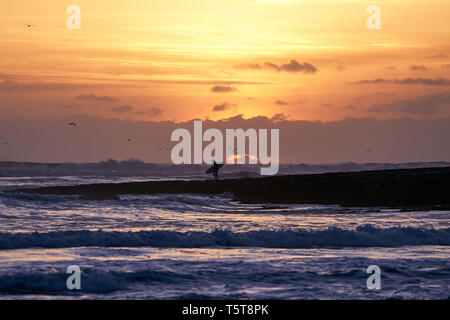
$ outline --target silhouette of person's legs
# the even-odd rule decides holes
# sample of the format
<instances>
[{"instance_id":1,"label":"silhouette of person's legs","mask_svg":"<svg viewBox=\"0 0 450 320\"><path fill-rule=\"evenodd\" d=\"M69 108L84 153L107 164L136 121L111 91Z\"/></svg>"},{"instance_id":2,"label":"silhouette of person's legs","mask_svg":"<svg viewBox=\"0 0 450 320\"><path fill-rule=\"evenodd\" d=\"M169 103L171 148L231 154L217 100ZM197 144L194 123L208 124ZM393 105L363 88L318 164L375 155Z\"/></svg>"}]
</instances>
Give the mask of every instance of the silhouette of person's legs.
<instances>
[{"instance_id":1,"label":"silhouette of person's legs","mask_svg":"<svg viewBox=\"0 0 450 320\"><path fill-rule=\"evenodd\" d=\"M217 172L218 171L214 171L213 173L216 180L220 180L219 179Z\"/></svg>"}]
</instances>

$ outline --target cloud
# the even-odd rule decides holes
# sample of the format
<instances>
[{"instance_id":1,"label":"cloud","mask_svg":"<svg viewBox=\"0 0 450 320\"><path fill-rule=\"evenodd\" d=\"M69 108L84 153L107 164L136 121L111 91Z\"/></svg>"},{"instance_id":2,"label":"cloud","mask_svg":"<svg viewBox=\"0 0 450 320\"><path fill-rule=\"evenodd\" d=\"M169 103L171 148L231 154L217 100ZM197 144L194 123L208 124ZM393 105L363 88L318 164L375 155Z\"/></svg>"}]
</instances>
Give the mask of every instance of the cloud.
<instances>
[{"instance_id":1,"label":"cloud","mask_svg":"<svg viewBox=\"0 0 450 320\"><path fill-rule=\"evenodd\" d=\"M231 104L227 102L223 102L222 104L217 105L213 107L212 111L214 112L218 112L225 111L231 108L231 107L235 107L238 105L234 104Z\"/></svg>"},{"instance_id":2,"label":"cloud","mask_svg":"<svg viewBox=\"0 0 450 320\"><path fill-rule=\"evenodd\" d=\"M369 112L374 113L381 113L383 112L383 108L379 106L374 105L370 107L366 110Z\"/></svg>"},{"instance_id":3,"label":"cloud","mask_svg":"<svg viewBox=\"0 0 450 320\"><path fill-rule=\"evenodd\" d=\"M409 69L413 71L428 71L429 69L424 65L412 65L408 67L410 68Z\"/></svg>"},{"instance_id":4,"label":"cloud","mask_svg":"<svg viewBox=\"0 0 450 320\"><path fill-rule=\"evenodd\" d=\"M158 108L159 107L155 107L153 108L152 108L145 110L136 111L135 114L138 115L149 115L151 117L155 117L163 113L162 109Z\"/></svg>"},{"instance_id":5,"label":"cloud","mask_svg":"<svg viewBox=\"0 0 450 320\"><path fill-rule=\"evenodd\" d=\"M112 111L118 113L127 113L132 111L133 109L133 107L129 105L122 105L124 106L119 106L109 109Z\"/></svg>"},{"instance_id":6,"label":"cloud","mask_svg":"<svg viewBox=\"0 0 450 320\"><path fill-rule=\"evenodd\" d=\"M307 62L300 63L295 60L291 60L289 63L280 65L276 64L272 62L266 62L262 65L253 63L241 65L238 65L237 68L244 69L260 70L261 69L270 69L278 72L282 72L282 71L286 72L295 73L299 72L304 73L315 73L319 70L314 66Z\"/></svg>"},{"instance_id":7,"label":"cloud","mask_svg":"<svg viewBox=\"0 0 450 320\"><path fill-rule=\"evenodd\" d=\"M342 120L322 122L318 121L288 120L276 122L262 116L245 119L241 115L224 120L212 120L204 121L204 130L215 127L223 132L228 128L280 129L280 163L299 163L298 167L308 167L301 163L341 163L345 162L364 163L368 161L381 163L391 162L450 161L450 149L447 144L450 139L450 118L436 119L412 119L407 117L385 120L379 120L372 118L347 118ZM135 121L128 119L107 119L84 115L72 115L66 119L83 125L83 134L74 136L69 149L67 147L67 136L61 133L66 131L65 125L57 126L56 130L50 127L62 120L50 119L46 120L12 119L0 119L0 125L2 137L14 137L14 148L8 151L8 159L14 161L53 162L89 162L100 161L110 158L123 159L125 153L149 163L171 163L170 153L158 152L153 146L166 146L171 149L176 143L169 140L174 129L185 128L192 133L193 121L176 122L172 121ZM143 139L134 139L132 144L118 144L117 141L126 141L126 137L147 137ZM376 143L376 152L369 155L365 150L372 141ZM282 115L272 119L283 119ZM52 130L53 134L49 135L47 130Z\"/></svg>"},{"instance_id":8,"label":"cloud","mask_svg":"<svg viewBox=\"0 0 450 320\"><path fill-rule=\"evenodd\" d=\"M435 86L449 86L450 84L450 80L445 78L429 79L431 78L417 78L415 79L409 78L401 80L395 80L395 83L402 84L419 84Z\"/></svg>"},{"instance_id":9,"label":"cloud","mask_svg":"<svg viewBox=\"0 0 450 320\"><path fill-rule=\"evenodd\" d=\"M361 101L367 98L366 96L362 95L363 96L358 96L353 98L354 101Z\"/></svg>"},{"instance_id":10,"label":"cloud","mask_svg":"<svg viewBox=\"0 0 450 320\"><path fill-rule=\"evenodd\" d=\"M436 54L438 55L430 56L426 57L426 59L444 59L448 58L448 55L446 54Z\"/></svg>"},{"instance_id":11,"label":"cloud","mask_svg":"<svg viewBox=\"0 0 450 320\"><path fill-rule=\"evenodd\" d=\"M73 109L79 106L75 104L71 104L69 105L62 105L58 108L65 110L68 110Z\"/></svg>"},{"instance_id":12,"label":"cloud","mask_svg":"<svg viewBox=\"0 0 450 320\"><path fill-rule=\"evenodd\" d=\"M218 85L211 88L211 91L215 93L226 93L236 91L238 90L234 87L228 86L222 86Z\"/></svg>"},{"instance_id":13,"label":"cloud","mask_svg":"<svg viewBox=\"0 0 450 320\"><path fill-rule=\"evenodd\" d=\"M290 72L296 72L313 73L317 72L317 68L310 64L306 62L302 64L299 63L295 60L290 60L292 61L288 64L283 64L281 68L285 71Z\"/></svg>"},{"instance_id":14,"label":"cloud","mask_svg":"<svg viewBox=\"0 0 450 320\"><path fill-rule=\"evenodd\" d=\"M108 102L114 102L119 100L115 98L107 96L98 96L94 94L90 93L88 94L82 94L75 96L75 99L83 101L89 101Z\"/></svg>"},{"instance_id":15,"label":"cloud","mask_svg":"<svg viewBox=\"0 0 450 320\"><path fill-rule=\"evenodd\" d=\"M252 69L257 70L262 69L261 65L256 63L248 63L250 64L245 64L237 65L236 68L241 69Z\"/></svg>"},{"instance_id":16,"label":"cloud","mask_svg":"<svg viewBox=\"0 0 450 320\"><path fill-rule=\"evenodd\" d=\"M349 83L352 84L381 84L390 83L395 84L414 85L418 85L443 86L450 86L450 80L445 78L438 78L434 79L428 78L417 78L395 79L385 79L379 78L372 80L362 80Z\"/></svg>"},{"instance_id":17,"label":"cloud","mask_svg":"<svg viewBox=\"0 0 450 320\"><path fill-rule=\"evenodd\" d=\"M275 103L277 105L289 105L290 103L286 101L282 100L276 100Z\"/></svg>"},{"instance_id":18,"label":"cloud","mask_svg":"<svg viewBox=\"0 0 450 320\"><path fill-rule=\"evenodd\" d=\"M450 91L448 92L439 93L423 96L421 96L414 99L407 99L401 100L388 104L379 105L375 105L368 109L369 112L374 112L379 113L383 112L387 110L392 110L400 112L405 114L412 115L420 115L427 116L436 114L439 110L440 106L450 106Z\"/></svg>"},{"instance_id":19,"label":"cloud","mask_svg":"<svg viewBox=\"0 0 450 320\"><path fill-rule=\"evenodd\" d=\"M288 72L294 73L298 72L309 73L314 73L318 71L317 68L310 64L306 62L302 63L302 64L296 61L297 60L292 60L287 64L283 64L280 66L270 62L266 62L264 65L268 68L271 68L279 72L283 71Z\"/></svg>"},{"instance_id":20,"label":"cloud","mask_svg":"<svg viewBox=\"0 0 450 320\"><path fill-rule=\"evenodd\" d=\"M449 69L450 69L450 64L444 64L443 63L442 68Z\"/></svg>"},{"instance_id":21,"label":"cloud","mask_svg":"<svg viewBox=\"0 0 450 320\"><path fill-rule=\"evenodd\" d=\"M151 108L147 110L147 114L151 116L151 117L155 117L161 114L162 114L162 110L160 108L154 107L155 108Z\"/></svg>"},{"instance_id":22,"label":"cloud","mask_svg":"<svg viewBox=\"0 0 450 320\"><path fill-rule=\"evenodd\" d=\"M28 91L36 92L37 91L52 91L69 90L86 87L86 85L82 85L63 83L58 83L36 82L17 82L13 80L6 79L0 82L0 93L4 92L7 93L23 92Z\"/></svg>"},{"instance_id":23,"label":"cloud","mask_svg":"<svg viewBox=\"0 0 450 320\"><path fill-rule=\"evenodd\" d=\"M352 84L371 84L388 83L392 83L392 80L377 78L379 79L369 80L361 80L349 83Z\"/></svg>"},{"instance_id":24,"label":"cloud","mask_svg":"<svg viewBox=\"0 0 450 320\"><path fill-rule=\"evenodd\" d=\"M282 71L281 67L273 63L269 62L265 62L264 65L266 68L270 68L275 70L279 72Z\"/></svg>"},{"instance_id":25,"label":"cloud","mask_svg":"<svg viewBox=\"0 0 450 320\"><path fill-rule=\"evenodd\" d=\"M271 121L276 122L283 121L287 120L287 115L283 113L276 113L278 114L274 114L270 119Z\"/></svg>"}]
</instances>

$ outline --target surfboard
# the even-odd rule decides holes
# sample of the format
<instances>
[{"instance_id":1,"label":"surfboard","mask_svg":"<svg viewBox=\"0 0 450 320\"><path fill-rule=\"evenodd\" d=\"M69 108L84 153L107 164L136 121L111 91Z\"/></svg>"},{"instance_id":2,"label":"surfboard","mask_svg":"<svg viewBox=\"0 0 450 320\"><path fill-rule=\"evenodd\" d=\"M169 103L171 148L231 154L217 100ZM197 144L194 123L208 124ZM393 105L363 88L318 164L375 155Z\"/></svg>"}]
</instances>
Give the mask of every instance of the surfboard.
<instances>
[{"instance_id":1,"label":"surfboard","mask_svg":"<svg viewBox=\"0 0 450 320\"><path fill-rule=\"evenodd\" d=\"M214 166L212 166L204 173L212 173L214 168ZM217 164L217 169L219 169L225 164Z\"/></svg>"}]
</instances>

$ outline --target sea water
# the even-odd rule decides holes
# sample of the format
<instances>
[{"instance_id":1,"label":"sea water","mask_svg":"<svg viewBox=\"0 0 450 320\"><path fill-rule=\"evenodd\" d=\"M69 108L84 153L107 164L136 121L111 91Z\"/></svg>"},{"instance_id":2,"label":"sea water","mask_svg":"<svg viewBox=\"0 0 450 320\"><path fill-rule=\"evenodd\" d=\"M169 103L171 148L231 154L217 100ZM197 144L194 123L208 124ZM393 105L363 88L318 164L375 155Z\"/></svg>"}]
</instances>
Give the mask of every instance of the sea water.
<instances>
[{"instance_id":1,"label":"sea water","mask_svg":"<svg viewBox=\"0 0 450 320\"><path fill-rule=\"evenodd\" d=\"M120 200L95 201L81 200L75 196L31 195L0 192L0 299L448 299L450 295L450 211L428 211L385 208L345 208L338 206L263 204L243 204L235 201L232 194L210 195L190 194L120 195ZM55 185L69 185L85 183L163 180L168 176L122 174L117 171L112 175L78 172L54 174L35 168L21 173L0 177L0 190ZM68 290L66 268L75 264L81 269L81 290ZM367 289L367 268L375 264L381 269L381 290ZM169 179L184 179L188 177L173 176Z\"/></svg>"}]
</instances>

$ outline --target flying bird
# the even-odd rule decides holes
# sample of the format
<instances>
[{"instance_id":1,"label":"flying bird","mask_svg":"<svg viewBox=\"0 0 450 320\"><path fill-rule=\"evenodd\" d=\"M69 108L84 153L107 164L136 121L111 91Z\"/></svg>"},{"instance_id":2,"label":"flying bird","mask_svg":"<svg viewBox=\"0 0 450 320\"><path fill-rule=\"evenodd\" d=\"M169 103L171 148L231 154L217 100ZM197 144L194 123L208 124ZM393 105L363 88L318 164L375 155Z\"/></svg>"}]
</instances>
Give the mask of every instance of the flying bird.
<instances>
[{"instance_id":1,"label":"flying bird","mask_svg":"<svg viewBox=\"0 0 450 320\"><path fill-rule=\"evenodd\" d=\"M22 24L25 26L29 28L34 27L38 26L37 25L27 24Z\"/></svg>"},{"instance_id":2,"label":"flying bird","mask_svg":"<svg viewBox=\"0 0 450 320\"><path fill-rule=\"evenodd\" d=\"M66 125L70 126L77 126L77 124L73 122L71 122Z\"/></svg>"},{"instance_id":3,"label":"flying bird","mask_svg":"<svg viewBox=\"0 0 450 320\"><path fill-rule=\"evenodd\" d=\"M368 152L372 152L373 149L371 148L369 148L365 151Z\"/></svg>"}]
</instances>

